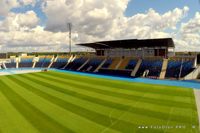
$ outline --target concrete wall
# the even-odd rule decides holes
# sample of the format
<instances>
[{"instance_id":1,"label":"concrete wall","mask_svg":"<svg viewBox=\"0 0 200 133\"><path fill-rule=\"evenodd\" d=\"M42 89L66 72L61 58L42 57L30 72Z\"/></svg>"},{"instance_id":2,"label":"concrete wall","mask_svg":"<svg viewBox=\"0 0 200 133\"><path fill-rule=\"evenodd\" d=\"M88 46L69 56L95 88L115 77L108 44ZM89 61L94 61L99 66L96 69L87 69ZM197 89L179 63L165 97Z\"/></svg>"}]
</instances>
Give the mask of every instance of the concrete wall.
<instances>
[{"instance_id":1,"label":"concrete wall","mask_svg":"<svg viewBox=\"0 0 200 133\"><path fill-rule=\"evenodd\" d=\"M117 48L119 49L111 49L105 50L104 54L106 55L104 56L117 57L123 57L121 56L130 57L134 56L137 57L149 56L153 57L154 55L154 51L156 50L152 49L136 49L138 50L132 49L121 49Z\"/></svg>"},{"instance_id":2,"label":"concrete wall","mask_svg":"<svg viewBox=\"0 0 200 133\"><path fill-rule=\"evenodd\" d=\"M197 79L199 74L200 74L200 66L197 66L197 68L189 74L184 77L184 81L185 80Z\"/></svg>"}]
</instances>

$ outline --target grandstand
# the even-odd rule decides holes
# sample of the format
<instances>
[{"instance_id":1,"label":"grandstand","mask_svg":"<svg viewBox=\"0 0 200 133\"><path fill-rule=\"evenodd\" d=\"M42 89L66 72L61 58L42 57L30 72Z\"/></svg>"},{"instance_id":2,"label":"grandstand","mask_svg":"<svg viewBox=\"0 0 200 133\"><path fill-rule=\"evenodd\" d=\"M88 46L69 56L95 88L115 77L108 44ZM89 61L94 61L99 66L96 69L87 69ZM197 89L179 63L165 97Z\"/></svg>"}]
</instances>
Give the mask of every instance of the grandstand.
<instances>
[{"instance_id":1,"label":"grandstand","mask_svg":"<svg viewBox=\"0 0 200 133\"><path fill-rule=\"evenodd\" d=\"M196 56L184 56L176 57L174 50L175 46L173 40L170 38L165 38L163 39L155 39L139 40L135 39L129 40L121 40L109 41L89 43L83 44L78 45L95 49L97 57L105 58L102 63L98 62L95 63L100 65L99 66L97 70L94 71L95 73L106 74L117 76L136 77L146 77L160 79L170 78L171 79L182 79L192 72L196 69ZM91 65L85 61L85 65L84 68L92 69L93 65ZM189 77L192 79L197 77L193 77ZM78 69L77 69L77 71L83 71Z\"/></svg>"},{"instance_id":2,"label":"grandstand","mask_svg":"<svg viewBox=\"0 0 200 133\"><path fill-rule=\"evenodd\" d=\"M135 39L129 40L120 40L99 42L80 44L77 45L92 48L96 51L95 55L39 55L12 56L11 55L9 59L1 60L1 69L14 68L25 68L29 67L34 68L50 68L63 69L73 71L77 71L91 73L103 74L115 76L132 77L144 77L158 79L194 79L198 77L197 70L198 69L197 62L198 61L197 56L191 55L193 56L175 56L174 50L175 46L172 39L168 38L163 39L155 39L139 40Z\"/></svg>"}]
</instances>

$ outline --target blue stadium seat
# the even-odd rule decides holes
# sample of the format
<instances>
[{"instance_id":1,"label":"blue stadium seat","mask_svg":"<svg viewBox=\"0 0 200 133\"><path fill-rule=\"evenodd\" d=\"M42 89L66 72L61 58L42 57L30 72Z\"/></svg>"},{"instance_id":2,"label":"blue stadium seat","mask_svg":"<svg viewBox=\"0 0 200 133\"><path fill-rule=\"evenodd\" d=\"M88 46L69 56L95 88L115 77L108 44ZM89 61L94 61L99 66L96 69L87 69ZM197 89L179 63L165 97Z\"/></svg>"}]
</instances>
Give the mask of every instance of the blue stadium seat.
<instances>
[{"instance_id":1,"label":"blue stadium seat","mask_svg":"<svg viewBox=\"0 0 200 133\"><path fill-rule=\"evenodd\" d=\"M94 58L90 60L80 71L92 72L100 65L103 60L103 59Z\"/></svg>"},{"instance_id":2,"label":"blue stadium seat","mask_svg":"<svg viewBox=\"0 0 200 133\"><path fill-rule=\"evenodd\" d=\"M166 74L166 76L164 77L169 78L179 78L179 74L182 78L183 77L185 76L194 70L193 66L193 62L192 60L190 61L183 61L169 60L168 63ZM182 64L182 68L181 70L181 66ZM180 74L181 72L181 76Z\"/></svg>"},{"instance_id":3,"label":"blue stadium seat","mask_svg":"<svg viewBox=\"0 0 200 133\"><path fill-rule=\"evenodd\" d=\"M66 57L58 57L55 63L54 61L51 67L52 68L59 68L57 69L62 68L67 64L68 61L68 58Z\"/></svg>"},{"instance_id":4,"label":"blue stadium seat","mask_svg":"<svg viewBox=\"0 0 200 133\"><path fill-rule=\"evenodd\" d=\"M132 60L134 59L130 60L128 64L125 69L133 70L135 67L137 63L137 60Z\"/></svg>"},{"instance_id":5,"label":"blue stadium seat","mask_svg":"<svg viewBox=\"0 0 200 133\"><path fill-rule=\"evenodd\" d=\"M68 70L76 71L87 59L88 58L81 57L80 58L76 58L73 62L71 62L67 65L65 69Z\"/></svg>"},{"instance_id":6,"label":"blue stadium seat","mask_svg":"<svg viewBox=\"0 0 200 133\"><path fill-rule=\"evenodd\" d=\"M157 77L161 76L160 75L160 74L162 67L162 63L163 61L159 59L157 60L142 60L142 62L139 69L136 74L136 77L138 77L142 76L145 70L149 70L149 72L148 76Z\"/></svg>"},{"instance_id":7,"label":"blue stadium seat","mask_svg":"<svg viewBox=\"0 0 200 133\"><path fill-rule=\"evenodd\" d=\"M103 64L102 68L108 68L112 63L112 59L107 59L107 61Z\"/></svg>"},{"instance_id":8,"label":"blue stadium seat","mask_svg":"<svg viewBox=\"0 0 200 133\"><path fill-rule=\"evenodd\" d=\"M36 68L39 67L48 67L51 62L52 57L40 57L38 62L37 62L35 66Z\"/></svg>"},{"instance_id":9,"label":"blue stadium seat","mask_svg":"<svg viewBox=\"0 0 200 133\"><path fill-rule=\"evenodd\" d=\"M19 62L19 68L23 68L32 67L33 65L33 58L28 58L24 57L20 59L22 60Z\"/></svg>"},{"instance_id":10,"label":"blue stadium seat","mask_svg":"<svg viewBox=\"0 0 200 133\"><path fill-rule=\"evenodd\" d=\"M10 63L7 63L5 64L7 68L16 68L16 63L14 59L12 58Z\"/></svg>"}]
</instances>

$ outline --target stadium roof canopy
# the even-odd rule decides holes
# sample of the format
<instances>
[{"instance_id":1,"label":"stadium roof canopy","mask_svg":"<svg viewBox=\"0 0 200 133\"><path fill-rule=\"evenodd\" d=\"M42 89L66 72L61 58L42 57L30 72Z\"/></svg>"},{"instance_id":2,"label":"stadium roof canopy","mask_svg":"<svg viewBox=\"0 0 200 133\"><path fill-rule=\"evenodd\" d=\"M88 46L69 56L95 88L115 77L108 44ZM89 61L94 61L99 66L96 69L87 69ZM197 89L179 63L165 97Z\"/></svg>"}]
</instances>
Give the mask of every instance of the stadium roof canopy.
<instances>
[{"instance_id":1,"label":"stadium roof canopy","mask_svg":"<svg viewBox=\"0 0 200 133\"><path fill-rule=\"evenodd\" d=\"M108 41L104 41L91 43L78 44L76 45L84 46L96 49L105 49L122 48L128 48L126 49L133 48L142 48L146 47L150 48L157 47L170 47L174 48L175 46L173 41L172 38L165 38L161 39L145 39L141 40L137 39L119 40Z\"/></svg>"}]
</instances>

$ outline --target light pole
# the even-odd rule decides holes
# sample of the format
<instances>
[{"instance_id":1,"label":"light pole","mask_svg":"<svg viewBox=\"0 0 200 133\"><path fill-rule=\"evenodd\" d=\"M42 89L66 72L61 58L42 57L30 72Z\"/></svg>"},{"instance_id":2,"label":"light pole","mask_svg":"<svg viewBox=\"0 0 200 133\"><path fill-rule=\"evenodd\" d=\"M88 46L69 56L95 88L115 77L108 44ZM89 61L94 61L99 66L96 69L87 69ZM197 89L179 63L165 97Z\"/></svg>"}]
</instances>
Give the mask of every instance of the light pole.
<instances>
[{"instance_id":1,"label":"light pole","mask_svg":"<svg viewBox=\"0 0 200 133\"><path fill-rule=\"evenodd\" d=\"M69 53L71 56L71 44L72 40L71 42L71 36L72 24L70 23L68 23L69 33Z\"/></svg>"}]
</instances>

